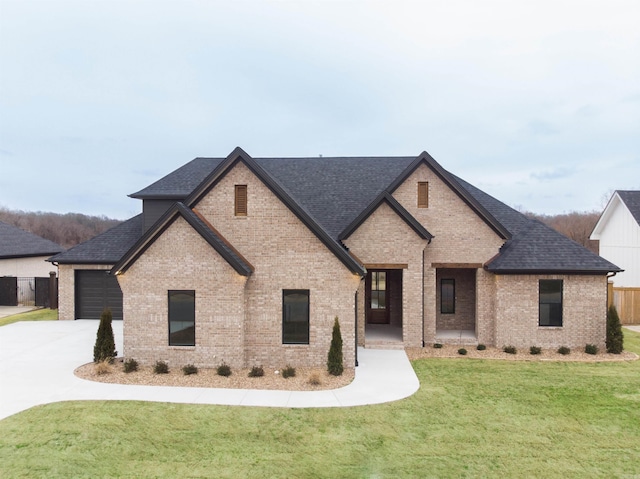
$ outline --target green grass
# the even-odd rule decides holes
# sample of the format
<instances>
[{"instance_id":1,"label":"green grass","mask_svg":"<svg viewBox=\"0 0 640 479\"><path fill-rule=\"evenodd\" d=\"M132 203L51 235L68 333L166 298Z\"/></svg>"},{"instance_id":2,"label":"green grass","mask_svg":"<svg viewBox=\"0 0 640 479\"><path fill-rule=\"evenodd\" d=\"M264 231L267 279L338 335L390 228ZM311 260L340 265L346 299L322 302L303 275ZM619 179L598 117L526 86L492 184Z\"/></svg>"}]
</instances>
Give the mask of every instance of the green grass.
<instances>
[{"instance_id":1,"label":"green grass","mask_svg":"<svg viewBox=\"0 0 640 479\"><path fill-rule=\"evenodd\" d=\"M21 321L42 321L57 320L58 313L57 309L52 310L52 309L45 308L14 315L8 316L0 319L0 326L4 326L10 324Z\"/></svg>"},{"instance_id":2,"label":"green grass","mask_svg":"<svg viewBox=\"0 0 640 479\"><path fill-rule=\"evenodd\" d=\"M257 478L466 477L637 477L640 473L640 362L590 363L503 361L454 359L423 359L413 363L422 386L414 396L394 403L366 407L304 410L100 401L59 403L37 407L0 421L0 462L4 477L178 477ZM625 331L625 348L640 353L640 334Z\"/></svg>"}]
</instances>

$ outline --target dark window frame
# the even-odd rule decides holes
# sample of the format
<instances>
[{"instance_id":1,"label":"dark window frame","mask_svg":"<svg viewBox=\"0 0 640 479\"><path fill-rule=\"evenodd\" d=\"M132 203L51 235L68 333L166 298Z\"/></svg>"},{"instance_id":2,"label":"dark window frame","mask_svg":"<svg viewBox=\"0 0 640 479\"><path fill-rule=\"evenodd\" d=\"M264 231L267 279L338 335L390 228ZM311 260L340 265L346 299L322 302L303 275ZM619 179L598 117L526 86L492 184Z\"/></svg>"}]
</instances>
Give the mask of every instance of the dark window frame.
<instances>
[{"instance_id":1,"label":"dark window frame","mask_svg":"<svg viewBox=\"0 0 640 479\"><path fill-rule=\"evenodd\" d=\"M455 290L455 279L449 278L444 278L440 280L440 314L455 314L456 299ZM445 285L451 286L451 294L446 295L447 302L445 304Z\"/></svg>"},{"instance_id":2,"label":"dark window frame","mask_svg":"<svg viewBox=\"0 0 640 479\"><path fill-rule=\"evenodd\" d=\"M282 344L307 345L310 343L310 290L306 289L282 289ZM287 298L296 295L306 295L306 331L300 331L300 328L294 328L292 323L296 323L301 321L293 321L291 318L291 308L286 306L292 306L287 303ZM305 329L303 324L302 329Z\"/></svg>"},{"instance_id":3,"label":"dark window frame","mask_svg":"<svg viewBox=\"0 0 640 479\"><path fill-rule=\"evenodd\" d=\"M167 299L168 297L168 346L182 346L193 347L196 343L196 336L195 332L196 318L195 308L196 300L196 294L195 290L168 290ZM193 312L192 313L193 319L190 321L189 319L185 320L172 319L172 315L176 315L175 306L172 309L172 296L177 295L188 295L192 297ZM174 331L172 340L172 322L176 323L177 322L185 323L192 322L193 326L192 341L176 341L175 332ZM187 338L191 340L191 337ZM179 331L185 330L183 329Z\"/></svg>"},{"instance_id":4,"label":"dark window frame","mask_svg":"<svg viewBox=\"0 0 640 479\"><path fill-rule=\"evenodd\" d=\"M540 279L538 283L539 308L538 323L539 327L563 327L564 288L563 279ZM559 294L559 301L548 297L543 297L543 295ZM556 286L553 291L549 289L552 285ZM560 305L554 308L551 306L547 307L547 305Z\"/></svg>"},{"instance_id":5,"label":"dark window frame","mask_svg":"<svg viewBox=\"0 0 640 479\"><path fill-rule=\"evenodd\" d=\"M383 311L387 309L387 299L388 279L386 271L371 271L371 295L369 307L373 310ZM380 289L381 275L385 275L382 280L384 283L384 289Z\"/></svg>"}]
</instances>

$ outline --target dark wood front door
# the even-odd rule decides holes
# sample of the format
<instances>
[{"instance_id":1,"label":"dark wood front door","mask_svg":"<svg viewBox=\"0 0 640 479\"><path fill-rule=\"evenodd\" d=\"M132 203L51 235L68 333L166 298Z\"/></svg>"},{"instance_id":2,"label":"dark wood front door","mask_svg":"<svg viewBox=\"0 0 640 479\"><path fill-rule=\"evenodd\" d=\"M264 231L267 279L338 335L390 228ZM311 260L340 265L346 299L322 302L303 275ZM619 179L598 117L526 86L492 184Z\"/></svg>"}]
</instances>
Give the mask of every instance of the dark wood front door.
<instances>
[{"instance_id":1,"label":"dark wood front door","mask_svg":"<svg viewBox=\"0 0 640 479\"><path fill-rule=\"evenodd\" d=\"M372 324L390 324L389 304L390 300L389 291L389 275L387 271L374 271L368 271L366 283L366 301L367 323Z\"/></svg>"}]
</instances>

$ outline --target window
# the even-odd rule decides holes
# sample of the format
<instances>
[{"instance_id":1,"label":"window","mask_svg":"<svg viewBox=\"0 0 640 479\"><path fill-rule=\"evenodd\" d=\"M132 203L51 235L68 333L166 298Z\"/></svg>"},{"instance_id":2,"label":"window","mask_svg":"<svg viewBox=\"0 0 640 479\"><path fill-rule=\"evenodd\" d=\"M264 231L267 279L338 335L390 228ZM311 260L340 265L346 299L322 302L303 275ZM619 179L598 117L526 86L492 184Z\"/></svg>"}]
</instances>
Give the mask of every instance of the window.
<instances>
[{"instance_id":1,"label":"window","mask_svg":"<svg viewBox=\"0 0 640 479\"><path fill-rule=\"evenodd\" d=\"M309 290L283 290L283 344L309 344Z\"/></svg>"},{"instance_id":2,"label":"window","mask_svg":"<svg viewBox=\"0 0 640 479\"><path fill-rule=\"evenodd\" d=\"M442 279L441 282L440 309L442 314L455 314L455 279Z\"/></svg>"},{"instance_id":3,"label":"window","mask_svg":"<svg viewBox=\"0 0 640 479\"><path fill-rule=\"evenodd\" d=\"M371 274L371 297L370 308L373 310L386 310L386 272L378 271L373 271Z\"/></svg>"},{"instance_id":4,"label":"window","mask_svg":"<svg viewBox=\"0 0 640 479\"><path fill-rule=\"evenodd\" d=\"M195 291L168 291L169 317L169 345L174 346L195 346Z\"/></svg>"},{"instance_id":5,"label":"window","mask_svg":"<svg viewBox=\"0 0 640 479\"><path fill-rule=\"evenodd\" d=\"M418 182L418 208L428 208L428 182Z\"/></svg>"},{"instance_id":6,"label":"window","mask_svg":"<svg viewBox=\"0 0 640 479\"><path fill-rule=\"evenodd\" d=\"M247 185L235 185L235 216L247 216L248 207L247 202Z\"/></svg>"},{"instance_id":7,"label":"window","mask_svg":"<svg viewBox=\"0 0 640 479\"><path fill-rule=\"evenodd\" d=\"M563 280L539 280L539 326L562 326L563 306Z\"/></svg>"}]
</instances>

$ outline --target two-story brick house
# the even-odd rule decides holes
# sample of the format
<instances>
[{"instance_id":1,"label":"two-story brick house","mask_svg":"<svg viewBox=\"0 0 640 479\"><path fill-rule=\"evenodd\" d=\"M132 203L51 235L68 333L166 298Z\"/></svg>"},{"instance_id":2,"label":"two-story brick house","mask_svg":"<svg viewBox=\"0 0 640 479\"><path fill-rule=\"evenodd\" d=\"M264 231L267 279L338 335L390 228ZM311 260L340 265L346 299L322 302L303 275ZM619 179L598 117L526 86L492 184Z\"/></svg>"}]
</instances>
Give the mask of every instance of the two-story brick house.
<instances>
[{"instance_id":1,"label":"two-story brick house","mask_svg":"<svg viewBox=\"0 0 640 479\"><path fill-rule=\"evenodd\" d=\"M109 279L111 294L124 319L124 355L148 364L160 358L178 365L218 366L223 360L234 367L263 366L320 366L326 363L334 317L340 318L346 364L355 364L357 345L368 346L375 330L395 334L404 347L418 347L451 339L500 346L582 347L588 343L604 346L608 274L619 268L539 222L531 220L445 170L426 151L417 157L311 158L253 158L237 147L227 158L197 158L132 196L143 201L143 213L90 241L51 259L60 266L60 319L77 319L86 272ZM121 304L117 304L117 286L121 289Z\"/></svg>"}]
</instances>

